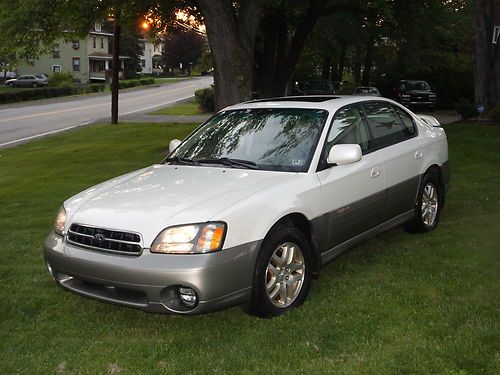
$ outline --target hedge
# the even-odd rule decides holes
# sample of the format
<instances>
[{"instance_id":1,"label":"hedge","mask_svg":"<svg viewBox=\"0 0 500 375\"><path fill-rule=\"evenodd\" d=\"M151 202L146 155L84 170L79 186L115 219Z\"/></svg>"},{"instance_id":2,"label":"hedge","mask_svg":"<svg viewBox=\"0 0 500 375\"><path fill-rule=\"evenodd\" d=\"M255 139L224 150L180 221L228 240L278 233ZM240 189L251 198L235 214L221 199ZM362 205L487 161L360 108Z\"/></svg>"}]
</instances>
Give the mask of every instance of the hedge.
<instances>
[{"instance_id":1,"label":"hedge","mask_svg":"<svg viewBox=\"0 0 500 375\"><path fill-rule=\"evenodd\" d=\"M155 83L154 79L152 78L142 78L140 79L120 80L118 83L119 89L123 89L128 88L140 86L151 85Z\"/></svg>"},{"instance_id":2,"label":"hedge","mask_svg":"<svg viewBox=\"0 0 500 375\"><path fill-rule=\"evenodd\" d=\"M0 93L0 103L10 103L14 102L32 100L49 98L65 96L82 94L86 93L104 91L106 85L102 84L93 84L88 86L74 87L67 86L59 87L51 87L31 89L17 89L10 91Z\"/></svg>"},{"instance_id":3,"label":"hedge","mask_svg":"<svg viewBox=\"0 0 500 375\"><path fill-rule=\"evenodd\" d=\"M7 103L48 98L82 94L101 92L105 89L105 84L92 84L85 86L78 86L74 87L62 83L60 87L52 87L31 89L17 90L0 93L0 104ZM154 78L140 78L142 79L124 80L119 81L119 89L147 85L151 85L155 83Z\"/></svg>"}]
</instances>

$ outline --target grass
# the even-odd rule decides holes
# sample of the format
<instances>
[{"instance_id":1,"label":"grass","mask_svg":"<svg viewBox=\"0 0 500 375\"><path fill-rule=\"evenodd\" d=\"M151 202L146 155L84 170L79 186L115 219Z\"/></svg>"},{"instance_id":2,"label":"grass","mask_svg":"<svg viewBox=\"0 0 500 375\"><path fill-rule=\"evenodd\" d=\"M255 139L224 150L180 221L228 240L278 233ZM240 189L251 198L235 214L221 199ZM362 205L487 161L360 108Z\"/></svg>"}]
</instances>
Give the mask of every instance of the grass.
<instances>
[{"instance_id":1,"label":"grass","mask_svg":"<svg viewBox=\"0 0 500 375\"><path fill-rule=\"evenodd\" d=\"M155 83L157 84L172 83L180 82L182 81L191 79L193 77L160 77L162 78L152 77L155 79Z\"/></svg>"},{"instance_id":2,"label":"grass","mask_svg":"<svg viewBox=\"0 0 500 375\"><path fill-rule=\"evenodd\" d=\"M193 100L189 100L189 101L177 104L176 105L164 108L161 109L152 113L154 115L200 115L205 113L200 110L198 103Z\"/></svg>"},{"instance_id":3,"label":"grass","mask_svg":"<svg viewBox=\"0 0 500 375\"><path fill-rule=\"evenodd\" d=\"M453 185L438 229L427 235L411 235L397 228L358 247L323 269L320 278L313 283L309 298L302 307L278 319L262 320L246 315L238 307L207 315L189 317L147 314L140 311L98 302L61 290L50 279L43 265L42 244L61 202L66 198L100 181L160 161L170 139L183 137L194 125L162 125L146 124L90 127L0 151L0 257L0 374L34 374L59 373L98 374L111 373L131 374L240 373L244 374L323 373L350 374L438 374L459 375L500 373L499 295L500 187L500 126L461 123L447 126L453 175Z\"/></svg>"}]
</instances>

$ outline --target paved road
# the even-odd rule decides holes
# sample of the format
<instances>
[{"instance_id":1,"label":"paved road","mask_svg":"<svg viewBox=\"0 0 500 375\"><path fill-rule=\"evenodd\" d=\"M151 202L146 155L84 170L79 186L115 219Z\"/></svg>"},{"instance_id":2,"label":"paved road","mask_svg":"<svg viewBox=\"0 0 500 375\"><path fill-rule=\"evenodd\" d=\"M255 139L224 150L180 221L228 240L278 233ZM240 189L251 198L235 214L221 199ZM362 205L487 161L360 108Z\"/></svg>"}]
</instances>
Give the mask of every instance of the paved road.
<instances>
[{"instance_id":1,"label":"paved road","mask_svg":"<svg viewBox=\"0 0 500 375\"><path fill-rule=\"evenodd\" d=\"M88 96L69 99L63 99L42 103L34 103L22 105L3 106L0 110L0 148L14 145L18 143L25 142L43 136L85 125L101 120L109 120L110 116L111 96L107 95L102 96ZM197 89L209 86L213 81L213 77L201 77L157 87L153 87L120 93L119 102L119 115L123 116L134 113L145 113L153 110L193 96Z\"/></svg>"}]
</instances>

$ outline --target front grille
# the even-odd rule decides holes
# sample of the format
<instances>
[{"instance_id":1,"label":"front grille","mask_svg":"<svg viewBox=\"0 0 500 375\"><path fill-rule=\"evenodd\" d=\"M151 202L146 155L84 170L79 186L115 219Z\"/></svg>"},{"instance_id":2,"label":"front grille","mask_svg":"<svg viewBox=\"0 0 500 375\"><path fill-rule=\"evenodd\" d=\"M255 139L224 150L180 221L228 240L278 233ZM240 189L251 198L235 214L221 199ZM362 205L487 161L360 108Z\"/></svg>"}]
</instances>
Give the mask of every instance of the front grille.
<instances>
[{"instance_id":1,"label":"front grille","mask_svg":"<svg viewBox=\"0 0 500 375\"><path fill-rule=\"evenodd\" d=\"M427 94L415 94L411 95L411 101L414 102L428 102L429 100L429 95Z\"/></svg>"},{"instance_id":2,"label":"front grille","mask_svg":"<svg viewBox=\"0 0 500 375\"><path fill-rule=\"evenodd\" d=\"M141 244L141 239L139 235L135 233L125 232L105 229L86 226L78 224L72 224L68 232L67 237L68 242L101 251L105 251L129 254L139 254L142 250Z\"/></svg>"}]
</instances>

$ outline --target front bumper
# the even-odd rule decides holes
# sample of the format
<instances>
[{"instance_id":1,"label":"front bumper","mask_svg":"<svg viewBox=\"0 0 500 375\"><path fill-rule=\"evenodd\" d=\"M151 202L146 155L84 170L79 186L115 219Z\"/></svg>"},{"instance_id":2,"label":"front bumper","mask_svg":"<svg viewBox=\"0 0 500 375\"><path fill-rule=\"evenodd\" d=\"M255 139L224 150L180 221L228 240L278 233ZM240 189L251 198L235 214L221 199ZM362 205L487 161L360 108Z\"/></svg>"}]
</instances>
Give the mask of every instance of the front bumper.
<instances>
[{"instance_id":1,"label":"front bumper","mask_svg":"<svg viewBox=\"0 0 500 375\"><path fill-rule=\"evenodd\" d=\"M420 107L432 108L435 107L436 102L434 101L419 101L407 100L403 99L401 102L401 104L407 107L411 107L415 108Z\"/></svg>"},{"instance_id":2,"label":"front bumper","mask_svg":"<svg viewBox=\"0 0 500 375\"><path fill-rule=\"evenodd\" d=\"M155 254L146 249L138 256L116 255L82 248L69 244L60 236L52 232L47 238L44 245L44 255L49 271L56 282L63 288L94 299L140 309L151 312L195 314L208 312L239 304L249 298L250 294L256 257L261 241L256 241L210 254L175 255ZM179 302L177 291L179 286L192 288L198 296L198 304L193 308L187 308Z\"/></svg>"}]
</instances>

